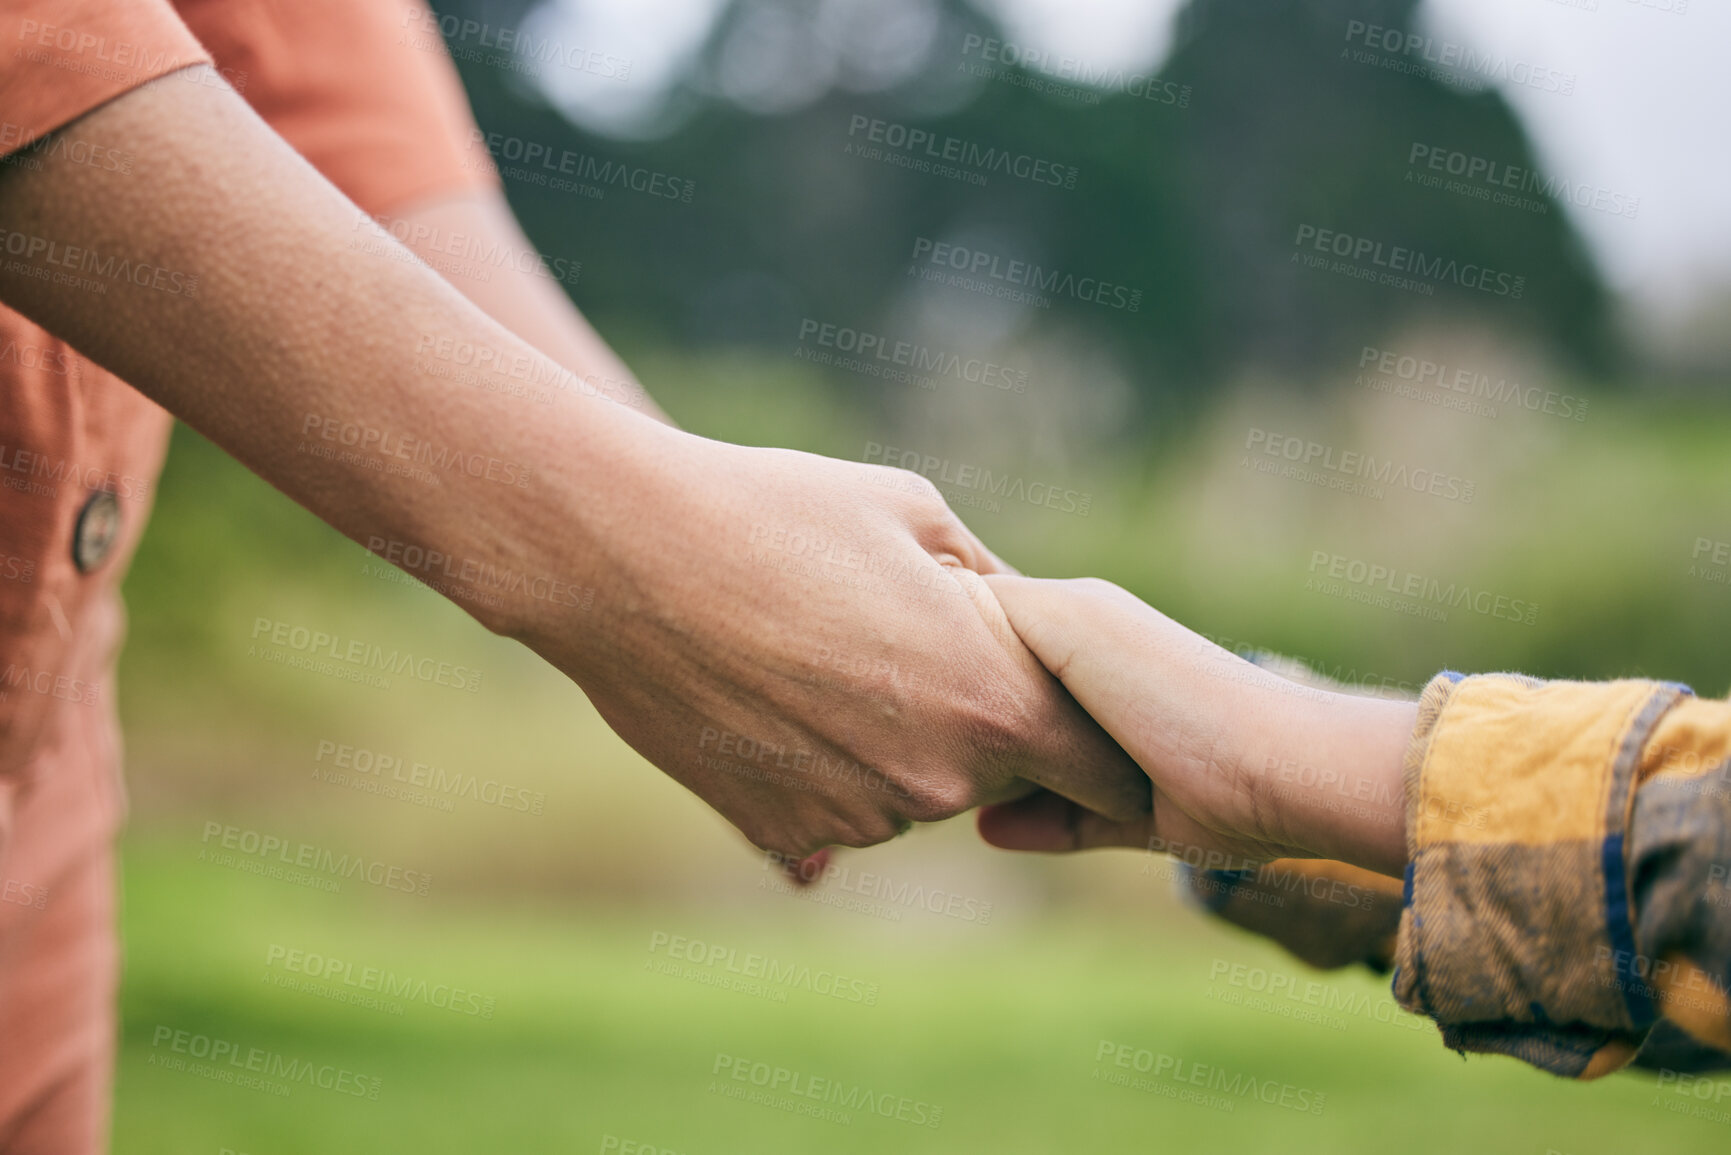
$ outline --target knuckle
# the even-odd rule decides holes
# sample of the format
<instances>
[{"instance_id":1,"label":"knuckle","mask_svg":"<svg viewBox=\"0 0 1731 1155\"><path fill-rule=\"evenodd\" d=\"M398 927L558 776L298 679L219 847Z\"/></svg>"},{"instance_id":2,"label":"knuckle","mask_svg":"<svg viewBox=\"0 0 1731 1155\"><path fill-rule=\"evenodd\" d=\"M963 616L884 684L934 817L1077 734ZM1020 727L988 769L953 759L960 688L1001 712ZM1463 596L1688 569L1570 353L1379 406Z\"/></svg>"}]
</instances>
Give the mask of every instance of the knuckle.
<instances>
[{"instance_id":1,"label":"knuckle","mask_svg":"<svg viewBox=\"0 0 1731 1155\"><path fill-rule=\"evenodd\" d=\"M976 793L971 783L953 775L940 775L905 784L902 808L907 817L918 822L937 822L946 820L970 809L977 803Z\"/></svg>"},{"instance_id":2,"label":"knuckle","mask_svg":"<svg viewBox=\"0 0 1731 1155\"><path fill-rule=\"evenodd\" d=\"M1078 591L1091 596L1105 598L1117 598L1125 596L1126 592L1118 585L1106 579L1091 576L1069 579L1069 584Z\"/></svg>"},{"instance_id":3,"label":"knuckle","mask_svg":"<svg viewBox=\"0 0 1731 1155\"><path fill-rule=\"evenodd\" d=\"M948 505L937 485L924 475L910 474L911 485L908 490L910 495L917 503L947 510Z\"/></svg>"},{"instance_id":4,"label":"knuckle","mask_svg":"<svg viewBox=\"0 0 1731 1155\"><path fill-rule=\"evenodd\" d=\"M937 485L926 476L908 470L891 468L890 472L897 475L893 483L908 508L915 513L927 517L941 517L948 514L949 506Z\"/></svg>"},{"instance_id":5,"label":"knuckle","mask_svg":"<svg viewBox=\"0 0 1731 1155\"><path fill-rule=\"evenodd\" d=\"M889 816L880 814L854 816L841 824L841 829L830 839L830 843L856 849L868 848L891 840L899 833L896 823Z\"/></svg>"},{"instance_id":6,"label":"knuckle","mask_svg":"<svg viewBox=\"0 0 1731 1155\"><path fill-rule=\"evenodd\" d=\"M963 741L990 763L1025 752L1036 741L1041 724L1029 707L1000 699L985 703L979 703L962 710L959 717Z\"/></svg>"},{"instance_id":7,"label":"knuckle","mask_svg":"<svg viewBox=\"0 0 1731 1155\"><path fill-rule=\"evenodd\" d=\"M917 498L928 491L935 493L937 489L928 479L916 472L898 466L879 464L862 465L866 482L876 491L907 498Z\"/></svg>"},{"instance_id":8,"label":"knuckle","mask_svg":"<svg viewBox=\"0 0 1731 1155\"><path fill-rule=\"evenodd\" d=\"M822 843L814 843L809 837L792 830L745 821L736 823L747 840L759 850L772 854L785 861L798 862L822 847Z\"/></svg>"}]
</instances>

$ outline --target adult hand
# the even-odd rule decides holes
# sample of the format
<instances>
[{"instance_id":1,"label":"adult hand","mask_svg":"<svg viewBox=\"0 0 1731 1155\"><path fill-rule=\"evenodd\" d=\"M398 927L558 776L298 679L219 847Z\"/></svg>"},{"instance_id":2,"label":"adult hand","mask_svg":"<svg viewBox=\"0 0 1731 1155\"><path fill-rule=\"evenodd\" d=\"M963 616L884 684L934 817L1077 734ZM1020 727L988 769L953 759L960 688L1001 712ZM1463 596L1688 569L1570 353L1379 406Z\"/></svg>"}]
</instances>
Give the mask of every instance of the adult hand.
<instances>
[{"instance_id":1,"label":"adult hand","mask_svg":"<svg viewBox=\"0 0 1731 1155\"><path fill-rule=\"evenodd\" d=\"M1024 643L1149 774L1155 786L1152 814L1127 823L1088 813L1048 793L982 812L980 827L987 841L1011 849L1063 851L1099 846L1129 846L1170 851L1201 865L1237 868L1282 857L1328 857L1398 876L1405 861L1403 766L1406 745L1416 720L1416 705L1333 693L1299 685L1245 661L1196 635L1107 581L1042 581L1006 575L985 578Z\"/></svg>"},{"instance_id":2,"label":"adult hand","mask_svg":"<svg viewBox=\"0 0 1731 1155\"><path fill-rule=\"evenodd\" d=\"M690 787L764 848L799 857L830 844L865 846L893 837L913 821L935 821L1043 786L1091 811L1127 820L1148 809L1148 779L1024 648L979 573L1004 567L953 515L929 481L904 471L787 451L726 445L644 422L617 467L616 501L586 509L584 532L557 540L583 546L546 562L550 572L585 572L596 588L591 616L561 615L548 607L508 629L579 682L611 726L644 756Z\"/></svg>"}]
</instances>

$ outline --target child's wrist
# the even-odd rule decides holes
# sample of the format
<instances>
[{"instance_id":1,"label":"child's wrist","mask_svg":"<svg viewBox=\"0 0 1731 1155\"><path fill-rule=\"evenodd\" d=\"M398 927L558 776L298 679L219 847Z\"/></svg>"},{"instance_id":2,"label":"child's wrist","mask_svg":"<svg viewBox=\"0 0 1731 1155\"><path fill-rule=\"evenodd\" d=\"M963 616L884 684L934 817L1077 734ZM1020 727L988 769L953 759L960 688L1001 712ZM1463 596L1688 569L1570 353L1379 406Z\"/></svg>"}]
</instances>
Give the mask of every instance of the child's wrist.
<instances>
[{"instance_id":1,"label":"child's wrist","mask_svg":"<svg viewBox=\"0 0 1731 1155\"><path fill-rule=\"evenodd\" d=\"M1313 702L1291 729L1286 745L1300 769L1283 771L1298 781L1299 791L1288 801L1290 838L1312 856L1337 860L1398 877L1406 865L1404 760L1417 714L1416 704L1330 693L1327 700Z\"/></svg>"}]
</instances>

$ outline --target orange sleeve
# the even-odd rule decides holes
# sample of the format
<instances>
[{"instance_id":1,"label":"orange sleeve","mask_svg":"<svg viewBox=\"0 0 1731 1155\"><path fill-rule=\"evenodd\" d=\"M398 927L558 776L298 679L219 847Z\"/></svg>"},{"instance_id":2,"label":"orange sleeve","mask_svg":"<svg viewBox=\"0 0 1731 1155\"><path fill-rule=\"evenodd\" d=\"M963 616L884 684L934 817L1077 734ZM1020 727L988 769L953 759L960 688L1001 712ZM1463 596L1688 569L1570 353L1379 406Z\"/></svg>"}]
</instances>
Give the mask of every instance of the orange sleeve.
<instances>
[{"instance_id":1,"label":"orange sleeve","mask_svg":"<svg viewBox=\"0 0 1731 1155\"><path fill-rule=\"evenodd\" d=\"M470 108L435 21L423 0L176 0L182 18L213 55L227 77L267 123L347 195L370 214L381 215L428 196L498 184L491 159L478 137Z\"/></svg>"},{"instance_id":2,"label":"orange sleeve","mask_svg":"<svg viewBox=\"0 0 1731 1155\"><path fill-rule=\"evenodd\" d=\"M0 17L0 157L21 149L105 102L161 76L211 59L166 0L8 0Z\"/></svg>"}]
</instances>

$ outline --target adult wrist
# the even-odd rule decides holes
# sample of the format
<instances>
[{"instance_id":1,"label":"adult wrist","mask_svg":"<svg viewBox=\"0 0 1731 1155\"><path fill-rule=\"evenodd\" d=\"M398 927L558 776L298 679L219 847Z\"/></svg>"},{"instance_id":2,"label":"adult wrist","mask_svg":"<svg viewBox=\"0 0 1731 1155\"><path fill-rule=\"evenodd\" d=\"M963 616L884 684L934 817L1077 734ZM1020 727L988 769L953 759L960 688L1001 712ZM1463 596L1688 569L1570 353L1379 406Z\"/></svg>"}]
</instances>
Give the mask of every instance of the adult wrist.
<instances>
[{"instance_id":1,"label":"adult wrist","mask_svg":"<svg viewBox=\"0 0 1731 1155\"><path fill-rule=\"evenodd\" d=\"M498 422L489 441L521 465L525 485L470 484L455 514L455 529L434 536L464 542L442 566L435 588L459 604L491 632L517 640L546 656L558 641L569 647L572 615L593 613L606 583L606 571L635 515L625 510L666 451L652 445L656 431L672 432L649 418L600 398L568 397L544 414L513 413L508 421Z\"/></svg>"}]
</instances>

